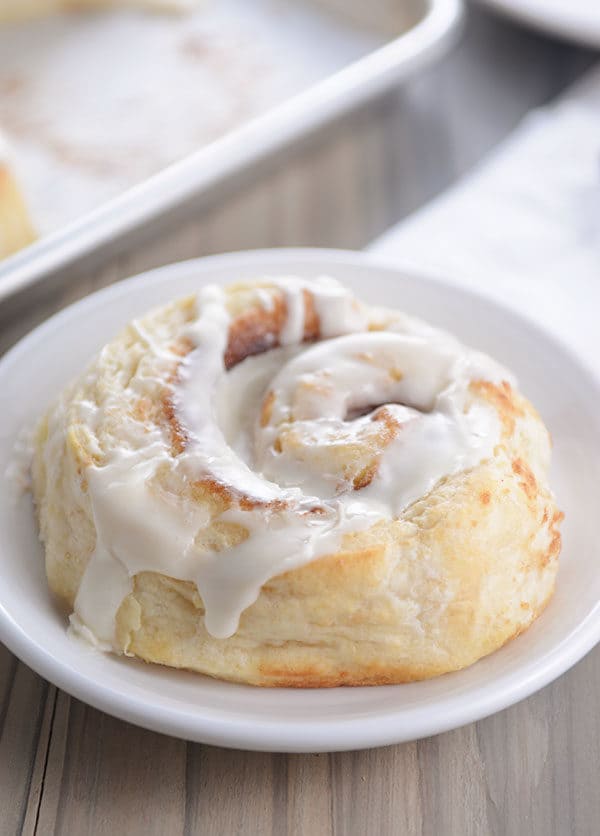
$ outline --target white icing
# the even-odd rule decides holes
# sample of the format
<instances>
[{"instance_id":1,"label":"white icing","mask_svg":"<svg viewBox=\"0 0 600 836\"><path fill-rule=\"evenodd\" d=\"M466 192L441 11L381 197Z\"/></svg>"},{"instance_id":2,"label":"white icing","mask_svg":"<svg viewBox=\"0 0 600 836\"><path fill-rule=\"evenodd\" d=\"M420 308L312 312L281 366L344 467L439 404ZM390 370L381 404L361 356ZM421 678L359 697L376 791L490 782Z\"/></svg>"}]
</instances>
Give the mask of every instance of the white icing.
<instances>
[{"instance_id":1,"label":"white icing","mask_svg":"<svg viewBox=\"0 0 600 836\"><path fill-rule=\"evenodd\" d=\"M431 489L441 476L464 469L480 461L490 438L497 438L496 418L489 410L472 409L465 415L461 409L474 369L464 365L455 343L387 332L375 332L350 335L316 344L284 365L268 387L276 394L270 425L257 431L255 466L267 477L281 486L300 485L303 490L323 496L334 496L340 481L340 474L323 472L322 467L314 472L275 450L274 443L279 427L293 421L294 430L311 449L322 448L326 458L328 448L341 437L351 440L372 422L369 414L347 422L345 417L365 408L387 404L389 413L404 429L382 457L375 484L361 494L361 501L390 505L385 516L397 516L405 506Z\"/></svg>"},{"instance_id":2,"label":"white icing","mask_svg":"<svg viewBox=\"0 0 600 836\"><path fill-rule=\"evenodd\" d=\"M98 540L77 595L73 624L81 636L91 631L100 645L114 645L115 616L137 573L151 570L196 584L204 604L206 630L222 639L235 633L241 613L255 601L263 585L271 578L339 549L346 534L362 530L378 521L397 518L408 505L428 492L441 478L476 465L491 454L500 434L496 412L478 401L467 406L468 386L473 379L507 380L507 373L488 358L466 349L450 336L400 315L385 331L367 331L368 315L347 290L331 280L311 282L288 278L272 281L276 291L259 291L259 304L268 309L273 292L283 293L288 317L279 337L280 347L246 359L227 372L223 366L230 322L223 291L213 286L198 293L198 316L184 333L195 345L173 389L176 411L187 436L185 450L173 458L169 440L158 426L141 436L133 424L123 427L124 446L114 451L101 466L88 468L87 478ZM233 490L234 504L219 517L219 522L241 525L248 535L241 543L217 554L198 543L210 520L206 509L165 488L165 472L180 489L209 478ZM356 491L331 454L340 443L360 443L384 427L362 411L385 404L394 435L375 439L377 468L368 486ZM311 292L320 324L321 342L302 346L305 314L304 289ZM136 322L133 327L155 357L172 362L172 356ZM86 402L79 405L89 427L101 427L99 408ZM277 450L278 435L292 426L297 448ZM133 385L151 390L154 379L141 376ZM260 420L266 395L272 402L268 418Z\"/></svg>"},{"instance_id":3,"label":"white icing","mask_svg":"<svg viewBox=\"0 0 600 836\"><path fill-rule=\"evenodd\" d=\"M279 341L282 346L286 346L301 343L304 334L305 312L305 305L304 294L298 291L293 282L288 280L281 284L286 308L286 320L280 333L279 337Z\"/></svg>"},{"instance_id":4,"label":"white icing","mask_svg":"<svg viewBox=\"0 0 600 836\"><path fill-rule=\"evenodd\" d=\"M327 277L323 277L318 282L318 292L314 293L314 305L319 319L321 336L329 338L341 335L365 330L368 324L365 319L365 314L355 297L336 281Z\"/></svg>"}]
</instances>

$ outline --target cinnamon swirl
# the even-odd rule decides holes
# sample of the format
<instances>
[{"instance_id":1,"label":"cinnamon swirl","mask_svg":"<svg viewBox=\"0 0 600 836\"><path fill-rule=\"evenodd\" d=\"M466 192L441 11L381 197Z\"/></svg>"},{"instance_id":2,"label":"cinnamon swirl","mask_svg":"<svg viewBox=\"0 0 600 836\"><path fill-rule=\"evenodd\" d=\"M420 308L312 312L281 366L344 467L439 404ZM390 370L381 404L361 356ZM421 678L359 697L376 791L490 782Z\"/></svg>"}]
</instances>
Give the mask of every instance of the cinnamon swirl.
<instances>
[{"instance_id":1,"label":"cinnamon swirl","mask_svg":"<svg viewBox=\"0 0 600 836\"><path fill-rule=\"evenodd\" d=\"M271 278L224 288L209 286L131 323L66 390L38 427L32 477L50 587L71 613L71 629L105 649L222 678L260 685L313 687L406 682L460 669L494 650L532 623L553 592L560 546L560 518L547 479L550 451L549 434L531 404L518 392L511 374L490 358L464 346L449 335L396 311L365 306L332 279Z\"/></svg>"}]
</instances>

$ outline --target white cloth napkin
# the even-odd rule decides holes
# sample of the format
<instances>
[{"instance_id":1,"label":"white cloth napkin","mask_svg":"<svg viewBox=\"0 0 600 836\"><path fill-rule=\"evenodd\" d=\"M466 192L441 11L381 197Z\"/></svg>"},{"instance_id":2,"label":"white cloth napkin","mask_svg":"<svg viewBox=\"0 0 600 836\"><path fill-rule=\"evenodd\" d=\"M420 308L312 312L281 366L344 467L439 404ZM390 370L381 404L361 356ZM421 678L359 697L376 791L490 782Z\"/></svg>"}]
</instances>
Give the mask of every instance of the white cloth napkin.
<instances>
[{"instance_id":1,"label":"white cloth napkin","mask_svg":"<svg viewBox=\"0 0 600 836\"><path fill-rule=\"evenodd\" d=\"M480 290L538 320L569 344L590 365L600 372L600 64L553 104L529 114L515 132L466 179L370 245L370 251L406 268L446 278L457 284Z\"/></svg>"}]
</instances>

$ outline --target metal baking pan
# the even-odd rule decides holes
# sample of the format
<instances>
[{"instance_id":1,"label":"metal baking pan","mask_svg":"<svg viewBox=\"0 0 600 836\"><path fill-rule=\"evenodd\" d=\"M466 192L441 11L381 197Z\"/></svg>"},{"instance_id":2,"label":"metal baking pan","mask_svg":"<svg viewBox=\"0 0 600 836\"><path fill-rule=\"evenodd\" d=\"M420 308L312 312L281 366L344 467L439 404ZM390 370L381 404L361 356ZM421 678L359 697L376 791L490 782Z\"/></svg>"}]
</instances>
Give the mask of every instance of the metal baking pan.
<instances>
[{"instance_id":1,"label":"metal baking pan","mask_svg":"<svg viewBox=\"0 0 600 836\"><path fill-rule=\"evenodd\" d=\"M169 18L124 11L101 14L60 16L0 29L0 124L13 148L16 168L41 236L35 243L0 263L0 302L208 190L360 104L380 94L439 56L449 43L462 16L462 0L300 0L206 0L195 14Z\"/></svg>"}]
</instances>

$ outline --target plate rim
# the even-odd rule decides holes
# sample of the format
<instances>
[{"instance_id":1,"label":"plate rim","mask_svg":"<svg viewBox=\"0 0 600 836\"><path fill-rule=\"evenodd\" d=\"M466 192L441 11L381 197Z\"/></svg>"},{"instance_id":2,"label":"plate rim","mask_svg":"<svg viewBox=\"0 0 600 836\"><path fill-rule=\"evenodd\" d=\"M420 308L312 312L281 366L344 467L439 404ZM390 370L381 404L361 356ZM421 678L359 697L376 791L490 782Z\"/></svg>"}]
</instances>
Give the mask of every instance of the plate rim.
<instances>
[{"instance_id":1,"label":"plate rim","mask_svg":"<svg viewBox=\"0 0 600 836\"><path fill-rule=\"evenodd\" d=\"M452 707L444 706L443 718L429 716L418 719L409 732L405 727L406 709L362 719L347 718L311 721L309 736L306 724L292 724L286 719L271 721L233 717L205 717L185 710L143 701L105 685L54 656L30 637L13 619L0 600L0 639L17 657L43 677L75 697L113 716L151 730L207 744L260 751L300 752L339 751L405 742L444 732L484 718L524 699L554 680L586 655L600 640L600 601L565 639L527 665L527 673L514 681L504 683L503 688L480 695L475 705L466 693L462 700L452 697ZM64 319L94 309L99 302L117 299L149 281L159 284L178 273L185 273L200 264L205 271L212 267L250 267L256 262L258 272L267 265L291 261L309 263L330 262L332 272L336 265L347 268L372 267L394 277L404 277L475 300L480 305L501 312L554 346L600 394L600 376L579 354L562 339L527 315L480 292L437 277L433 277L376 254L328 248L272 248L227 253L176 262L137 274L86 296L59 311L22 337L0 360L0 374L8 366L19 362L19 357ZM387 721L382 729L381 716Z\"/></svg>"}]
</instances>

